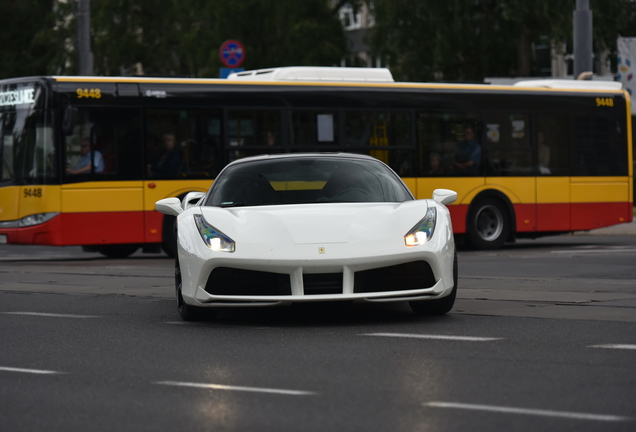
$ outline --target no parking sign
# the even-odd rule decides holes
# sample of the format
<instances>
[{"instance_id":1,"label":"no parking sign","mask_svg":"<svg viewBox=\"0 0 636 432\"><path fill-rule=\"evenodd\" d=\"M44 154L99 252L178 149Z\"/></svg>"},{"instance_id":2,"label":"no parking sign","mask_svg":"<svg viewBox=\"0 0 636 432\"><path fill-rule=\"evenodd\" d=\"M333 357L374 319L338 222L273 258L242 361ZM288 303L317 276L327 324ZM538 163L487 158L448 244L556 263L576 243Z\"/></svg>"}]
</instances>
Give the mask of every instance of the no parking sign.
<instances>
[{"instance_id":1,"label":"no parking sign","mask_svg":"<svg viewBox=\"0 0 636 432\"><path fill-rule=\"evenodd\" d=\"M243 63L245 56L245 50L243 46L239 41L235 40L226 40L221 46L219 52L220 59L222 63L226 66L230 68L235 68L239 66Z\"/></svg>"}]
</instances>

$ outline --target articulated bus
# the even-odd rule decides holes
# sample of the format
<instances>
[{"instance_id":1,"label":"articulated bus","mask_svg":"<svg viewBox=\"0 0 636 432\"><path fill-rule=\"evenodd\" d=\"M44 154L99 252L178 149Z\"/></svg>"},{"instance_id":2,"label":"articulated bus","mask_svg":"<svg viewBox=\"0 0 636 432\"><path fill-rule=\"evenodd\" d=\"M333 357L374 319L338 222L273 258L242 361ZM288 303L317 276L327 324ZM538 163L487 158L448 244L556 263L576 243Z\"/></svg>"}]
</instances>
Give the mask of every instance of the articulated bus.
<instances>
[{"instance_id":1,"label":"articulated bus","mask_svg":"<svg viewBox=\"0 0 636 432\"><path fill-rule=\"evenodd\" d=\"M206 191L219 171L232 160L250 155L289 152L345 152L369 154L390 165L404 180L417 198L429 198L436 187L458 191L458 201L449 207L456 235L479 249L497 248L517 238L579 231L633 221L633 176L629 96L618 83L589 81L539 81L513 86L407 83L394 82L387 69L294 67L238 73L226 79L42 76L0 80L0 244L78 245L111 257L124 257L136 251L175 253L175 221L155 211L155 202L166 197L183 197L190 191Z\"/></svg>"}]
</instances>

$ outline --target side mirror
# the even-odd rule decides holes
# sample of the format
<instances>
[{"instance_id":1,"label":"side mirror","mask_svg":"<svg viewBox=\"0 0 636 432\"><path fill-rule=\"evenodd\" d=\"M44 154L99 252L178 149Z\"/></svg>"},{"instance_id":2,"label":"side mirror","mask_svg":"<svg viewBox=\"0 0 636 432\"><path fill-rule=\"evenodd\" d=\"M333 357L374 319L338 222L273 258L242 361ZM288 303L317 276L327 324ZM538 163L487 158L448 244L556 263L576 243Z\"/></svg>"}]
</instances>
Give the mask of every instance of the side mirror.
<instances>
[{"instance_id":1,"label":"side mirror","mask_svg":"<svg viewBox=\"0 0 636 432\"><path fill-rule=\"evenodd\" d=\"M458 194L454 191L446 189L435 189L432 197L435 201L444 205L449 205L456 201Z\"/></svg>"},{"instance_id":2,"label":"side mirror","mask_svg":"<svg viewBox=\"0 0 636 432\"><path fill-rule=\"evenodd\" d=\"M67 136L73 134L78 112L78 109L69 105L65 107L62 120L62 132Z\"/></svg>"},{"instance_id":3,"label":"side mirror","mask_svg":"<svg viewBox=\"0 0 636 432\"><path fill-rule=\"evenodd\" d=\"M197 204L205 195L205 194L206 193L194 191L196 192L190 192L186 195L182 201L182 208L185 210Z\"/></svg>"},{"instance_id":4,"label":"side mirror","mask_svg":"<svg viewBox=\"0 0 636 432\"><path fill-rule=\"evenodd\" d=\"M177 216L183 212L183 209L181 205L181 201L177 198L167 198L156 202L155 209L160 212L167 215Z\"/></svg>"}]
</instances>

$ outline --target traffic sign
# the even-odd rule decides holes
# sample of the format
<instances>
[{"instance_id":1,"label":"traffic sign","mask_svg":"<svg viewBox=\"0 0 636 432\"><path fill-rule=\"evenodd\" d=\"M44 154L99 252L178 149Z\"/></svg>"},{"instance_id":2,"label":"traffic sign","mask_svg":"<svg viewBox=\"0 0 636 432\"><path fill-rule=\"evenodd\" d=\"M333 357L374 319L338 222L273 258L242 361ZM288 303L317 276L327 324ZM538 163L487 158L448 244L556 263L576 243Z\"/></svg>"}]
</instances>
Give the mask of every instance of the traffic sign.
<instances>
[{"instance_id":1,"label":"traffic sign","mask_svg":"<svg viewBox=\"0 0 636 432\"><path fill-rule=\"evenodd\" d=\"M222 63L226 66L230 68L235 68L239 66L243 63L245 56L245 50L243 46L239 41L235 40L226 40L221 46L219 52L220 59Z\"/></svg>"}]
</instances>

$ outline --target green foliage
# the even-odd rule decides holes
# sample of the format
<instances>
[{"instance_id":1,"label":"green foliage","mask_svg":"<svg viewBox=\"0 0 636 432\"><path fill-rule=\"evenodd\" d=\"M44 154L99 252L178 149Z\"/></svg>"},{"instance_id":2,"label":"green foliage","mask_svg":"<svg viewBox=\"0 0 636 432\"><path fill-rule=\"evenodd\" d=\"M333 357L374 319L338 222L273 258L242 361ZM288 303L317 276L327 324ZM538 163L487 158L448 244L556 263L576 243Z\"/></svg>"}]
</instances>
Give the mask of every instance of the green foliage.
<instances>
[{"instance_id":1,"label":"green foliage","mask_svg":"<svg viewBox=\"0 0 636 432\"><path fill-rule=\"evenodd\" d=\"M238 39L245 46L245 63L241 66L250 69L294 65L332 65L338 63L346 51L346 39L338 20L323 0L188 0L92 0L94 41L95 73L107 75L132 74L143 71L145 75L168 76L217 77L221 64L218 51L221 44L228 39Z\"/></svg>"},{"instance_id":2,"label":"green foliage","mask_svg":"<svg viewBox=\"0 0 636 432\"><path fill-rule=\"evenodd\" d=\"M57 25L57 17L54 0L3 0L0 4L2 12L2 29L0 33L0 46L2 46L2 55L0 55L0 78L57 73L63 69L64 59L62 32Z\"/></svg>"},{"instance_id":3,"label":"green foliage","mask_svg":"<svg viewBox=\"0 0 636 432\"><path fill-rule=\"evenodd\" d=\"M540 36L547 36L552 43L571 43L573 14L576 4L573 0L440 0L374 0L376 24L372 40L372 47L386 59L396 79L418 81L470 81L481 82L486 76L529 76L538 74L534 61L533 44L539 41ZM595 49L615 49L615 42L618 35L636 31L634 5L631 0L590 0L590 7L593 13Z\"/></svg>"},{"instance_id":4,"label":"green foliage","mask_svg":"<svg viewBox=\"0 0 636 432\"><path fill-rule=\"evenodd\" d=\"M346 37L338 18L338 8L348 2L357 10L364 2L373 7L376 24L370 41L374 51L387 61L395 77L402 80L482 81L485 76L523 76L537 74L532 46L544 35L554 42L567 43L571 47L574 0L248 0L91 0L91 45L94 58L94 73L100 75L130 75L138 73L155 76L217 77L221 66L218 49L226 39L239 39L246 48L244 67L248 69L296 65L335 66L346 56ZM0 0L0 8L4 19L1 33L0 78L45 74L77 74L75 47L76 43L75 0ZM617 35L636 36L636 3L631 0L589 0L593 14L595 50L614 50Z\"/></svg>"}]
</instances>

